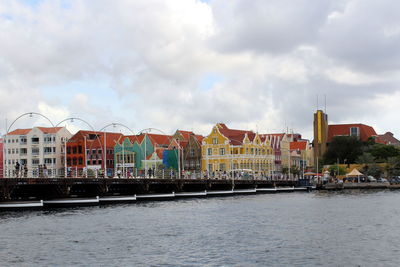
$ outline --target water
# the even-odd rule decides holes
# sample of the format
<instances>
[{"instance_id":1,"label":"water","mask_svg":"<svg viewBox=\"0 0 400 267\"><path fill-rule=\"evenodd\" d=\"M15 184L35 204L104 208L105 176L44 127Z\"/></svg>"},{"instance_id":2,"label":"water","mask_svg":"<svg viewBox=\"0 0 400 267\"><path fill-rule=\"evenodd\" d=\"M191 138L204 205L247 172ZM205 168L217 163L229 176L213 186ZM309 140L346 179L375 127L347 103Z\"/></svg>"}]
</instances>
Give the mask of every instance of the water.
<instances>
[{"instance_id":1,"label":"water","mask_svg":"<svg viewBox=\"0 0 400 267\"><path fill-rule=\"evenodd\" d=\"M163 202L151 202L122 205L41 211L15 212L0 213L0 266L400 266L400 191L388 191L366 192L354 191L342 193L295 193L182 200Z\"/></svg>"}]
</instances>

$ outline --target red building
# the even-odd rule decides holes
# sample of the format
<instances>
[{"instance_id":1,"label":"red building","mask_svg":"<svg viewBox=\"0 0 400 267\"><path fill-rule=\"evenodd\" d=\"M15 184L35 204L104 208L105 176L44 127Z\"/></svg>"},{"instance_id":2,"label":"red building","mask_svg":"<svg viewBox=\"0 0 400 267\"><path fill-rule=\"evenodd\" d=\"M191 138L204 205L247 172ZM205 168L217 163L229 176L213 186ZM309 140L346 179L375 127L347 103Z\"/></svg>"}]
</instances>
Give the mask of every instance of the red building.
<instances>
[{"instance_id":1,"label":"red building","mask_svg":"<svg viewBox=\"0 0 400 267\"><path fill-rule=\"evenodd\" d=\"M4 139L0 138L0 163L1 161L0 166L0 178L3 178L4 176L3 168L4 164L4 159L3 152L4 154L3 144L3 140Z\"/></svg>"},{"instance_id":2,"label":"red building","mask_svg":"<svg viewBox=\"0 0 400 267\"><path fill-rule=\"evenodd\" d=\"M120 133L103 132L89 131L83 131L79 131L68 140L67 145L67 166L76 169L80 170L86 167L88 169L104 169L104 162L106 165L108 174L112 174L114 167L114 147L116 143L123 135ZM105 157L106 162L103 161Z\"/></svg>"},{"instance_id":3,"label":"red building","mask_svg":"<svg viewBox=\"0 0 400 267\"><path fill-rule=\"evenodd\" d=\"M368 141L369 138L375 138L378 136L376 132L373 127L363 124L339 124L337 125L328 125L328 133L327 142L330 143L335 136L354 136L358 138L362 141L364 142Z\"/></svg>"}]
</instances>

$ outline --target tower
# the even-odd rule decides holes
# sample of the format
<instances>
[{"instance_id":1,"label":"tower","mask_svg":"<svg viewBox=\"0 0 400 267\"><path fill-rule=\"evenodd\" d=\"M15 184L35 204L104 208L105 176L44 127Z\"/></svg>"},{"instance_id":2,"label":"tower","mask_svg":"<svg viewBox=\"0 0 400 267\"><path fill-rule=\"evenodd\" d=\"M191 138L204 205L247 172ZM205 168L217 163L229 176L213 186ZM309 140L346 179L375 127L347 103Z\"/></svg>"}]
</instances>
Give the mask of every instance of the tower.
<instances>
[{"instance_id":1,"label":"tower","mask_svg":"<svg viewBox=\"0 0 400 267\"><path fill-rule=\"evenodd\" d=\"M314 162L315 160L314 166L317 166L317 161L322 158L326 151L327 146L328 130L328 116L321 110L317 110L314 114L314 121L313 125L314 131Z\"/></svg>"}]
</instances>

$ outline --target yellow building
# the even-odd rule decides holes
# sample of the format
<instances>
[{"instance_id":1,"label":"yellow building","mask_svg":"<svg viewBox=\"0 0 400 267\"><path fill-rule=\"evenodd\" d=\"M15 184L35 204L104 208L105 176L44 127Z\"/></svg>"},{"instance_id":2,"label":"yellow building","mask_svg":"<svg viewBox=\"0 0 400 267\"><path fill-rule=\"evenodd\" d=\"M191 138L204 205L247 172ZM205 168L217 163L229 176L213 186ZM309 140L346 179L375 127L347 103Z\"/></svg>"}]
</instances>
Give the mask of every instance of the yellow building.
<instances>
[{"instance_id":1,"label":"yellow building","mask_svg":"<svg viewBox=\"0 0 400 267\"><path fill-rule=\"evenodd\" d=\"M255 174L271 175L271 173L274 169L274 157L272 149L268 139L263 135L249 131L229 129L225 124L217 123L213 128L210 134L202 140L202 170L210 172L224 172L229 173L236 170L250 170Z\"/></svg>"}]
</instances>

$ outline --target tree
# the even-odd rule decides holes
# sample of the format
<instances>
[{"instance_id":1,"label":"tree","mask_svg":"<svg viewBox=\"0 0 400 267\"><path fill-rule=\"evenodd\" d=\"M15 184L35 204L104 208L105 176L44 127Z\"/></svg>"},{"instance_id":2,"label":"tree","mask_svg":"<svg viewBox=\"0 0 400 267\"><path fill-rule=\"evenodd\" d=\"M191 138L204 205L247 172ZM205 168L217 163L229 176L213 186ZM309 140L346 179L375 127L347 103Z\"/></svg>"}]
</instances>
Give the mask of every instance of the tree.
<instances>
[{"instance_id":1,"label":"tree","mask_svg":"<svg viewBox=\"0 0 400 267\"><path fill-rule=\"evenodd\" d=\"M372 156L374 156L376 162L387 162L388 159L392 157L396 157L400 156L400 150L397 148L393 146L389 145L377 144L373 144L375 145L371 146L368 152L371 153Z\"/></svg>"},{"instance_id":2,"label":"tree","mask_svg":"<svg viewBox=\"0 0 400 267\"><path fill-rule=\"evenodd\" d=\"M324 156L324 164L332 164L336 163L338 159L343 159L341 160L347 159L347 163L354 163L358 157L362 155L363 151L363 144L357 137L349 136L336 136L328 146L327 150Z\"/></svg>"},{"instance_id":3,"label":"tree","mask_svg":"<svg viewBox=\"0 0 400 267\"><path fill-rule=\"evenodd\" d=\"M383 171L382 169L379 165L375 164L368 164L364 166L362 172L366 175L376 177L380 177Z\"/></svg>"},{"instance_id":4,"label":"tree","mask_svg":"<svg viewBox=\"0 0 400 267\"><path fill-rule=\"evenodd\" d=\"M371 153L366 152L364 153L357 158L356 163L361 164L368 164L373 163L375 162L375 158L374 157Z\"/></svg>"},{"instance_id":5,"label":"tree","mask_svg":"<svg viewBox=\"0 0 400 267\"><path fill-rule=\"evenodd\" d=\"M331 165L333 166L330 166L328 170L331 176L344 175L346 174L346 169L340 166L336 165Z\"/></svg>"}]
</instances>

